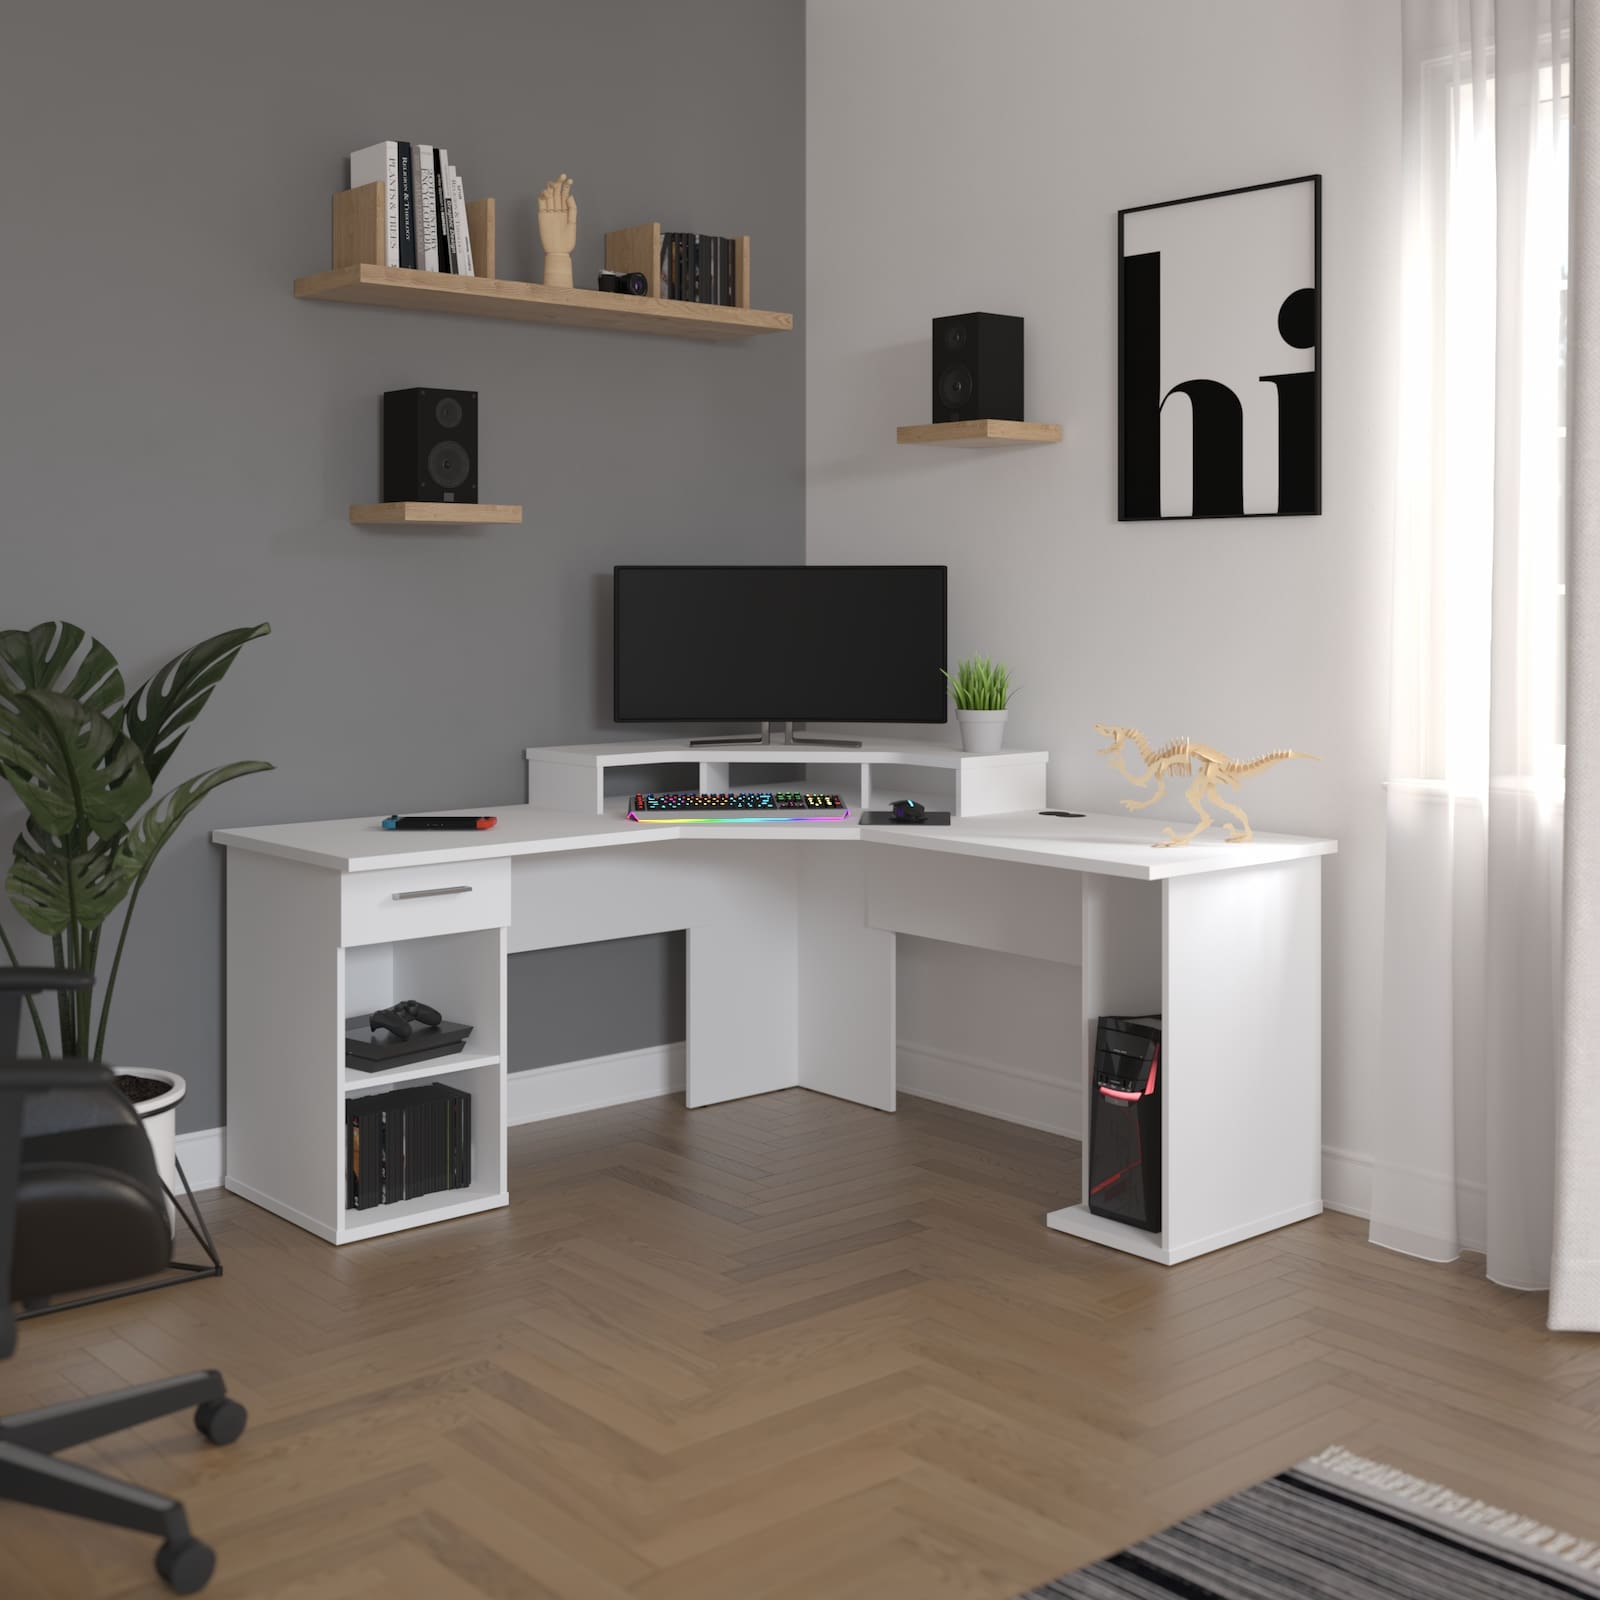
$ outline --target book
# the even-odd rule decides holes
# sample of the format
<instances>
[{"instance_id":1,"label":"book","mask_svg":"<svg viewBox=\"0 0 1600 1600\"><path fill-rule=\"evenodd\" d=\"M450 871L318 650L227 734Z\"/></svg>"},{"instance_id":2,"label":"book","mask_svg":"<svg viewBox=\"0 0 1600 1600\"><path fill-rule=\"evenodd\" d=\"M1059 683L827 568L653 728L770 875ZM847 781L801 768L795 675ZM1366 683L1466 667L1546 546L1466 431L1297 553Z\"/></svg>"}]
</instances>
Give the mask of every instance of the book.
<instances>
[{"instance_id":1,"label":"book","mask_svg":"<svg viewBox=\"0 0 1600 1600\"><path fill-rule=\"evenodd\" d=\"M737 254L736 241L730 237L723 240L725 267L722 304L726 306L735 306L737 302L735 278L737 267Z\"/></svg>"},{"instance_id":2,"label":"book","mask_svg":"<svg viewBox=\"0 0 1600 1600\"><path fill-rule=\"evenodd\" d=\"M391 141L372 145L350 155L350 188L355 189L374 183L383 183L385 187L385 266L398 266L400 262L398 148L396 142Z\"/></svg>"},{"instance_id":3,"label":"book","mask_svg":"<svg viewBox=\"0 0 1600 1600\"><path fill-rule=\"evenodd\" d=\"M424 270L438 271L440 267L437 200L435 185L434 148L418 142L413 145L417 184L418 250L418 266Z\"/></svg>"},{"instance_id":4,"label":"book","mask_svg":"<svg viewBox=\"0 0 1600 1600\"><path fill-rule=\"evenodd\" d=\"M448 187L449 179L448 152L439 147L432 147L435 198L435 224L438 237L439 271L450 273L456 271L452 238L451 218L453 210L453 201Z\"/></svg>"},{"instance_id":5,"label":"book","mask_svg":"<svg viewBox=\"0 0 1600 1600\"><path fill-rule=\"evenodd\" d=\"M457 269L462 275L475 276L476 269L471 242L463 184L458 169L451 168L452 198L456 214L457 236L459 247L459 264Z\"/></svg>"},{"instance_id":6,"label":"book","mask_svg":"<svg viewBox=\"0 0 1600 1600\"><path fill-rule=\"evenodd\" d=\"M413 149L409 142L397 141L399 189L399 265L405 268L415 268L418 264Z\"/></svg>"},{"instance_id":7,"label":"book","mask_svg":"<svg viewBox=\"0 0 1600 1600\"><path fill-rule=\"evenodd\" d=\"M471 1185L471 1094L444 1082L415 1085L347 1101L347 1204L359 1210Z\"/></svg>"}]
</instances>

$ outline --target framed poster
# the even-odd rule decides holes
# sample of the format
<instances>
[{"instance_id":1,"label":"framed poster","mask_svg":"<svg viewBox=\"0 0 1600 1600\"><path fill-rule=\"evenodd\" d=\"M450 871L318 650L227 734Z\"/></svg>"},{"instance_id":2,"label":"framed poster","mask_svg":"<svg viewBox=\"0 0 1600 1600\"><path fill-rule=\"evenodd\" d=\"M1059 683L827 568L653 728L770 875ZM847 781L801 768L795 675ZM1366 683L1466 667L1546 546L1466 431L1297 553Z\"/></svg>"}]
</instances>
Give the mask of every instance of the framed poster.
<instances>
[{"instance_id":1,"label":"framed poster","mask_svg":"<svg viewBox=\"0 0 1600 1600\"><path fill-rule=\"evenodd\" d=\"M1119 211L1118 216L1118 516L1121 521L1320 514L1321 332L1320 299L1320 174Z\"/></svg>"}]
</instances>

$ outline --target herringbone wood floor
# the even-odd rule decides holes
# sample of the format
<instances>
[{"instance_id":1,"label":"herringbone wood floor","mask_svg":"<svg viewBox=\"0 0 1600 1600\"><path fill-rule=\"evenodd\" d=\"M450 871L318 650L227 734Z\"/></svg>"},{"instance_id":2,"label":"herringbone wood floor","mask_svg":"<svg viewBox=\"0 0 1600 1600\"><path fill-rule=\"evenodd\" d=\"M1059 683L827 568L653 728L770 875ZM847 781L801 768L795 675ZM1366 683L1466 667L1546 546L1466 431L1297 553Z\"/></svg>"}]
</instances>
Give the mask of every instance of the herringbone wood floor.
<instances>
[{"instance_id":1,"label":"herringbone wood floor","mask_svg":"<svg viewBox=\"0 0 1600 1600\"><path fill-rule=\"evenodd\" d=\"M213 1596L282 1599L751 1600L755 1597L1001 1597L1116 1548L1334 1441L1587 1534L1600 1534L1600 1340L1543 1331L1543 1300L1486 1285L1479 1263L1429 1267L1366 1246L1361 1224L1331 1215L1171 1270L1158 1269L1046 1231L1040 1214L1077 1189L1075 1144L908 1098L893 1117L793 1090L689 1114L665 1099L513 1131L513 1205L490 1215L336 1251L230 1195L206 1197L228 1271L222 1280L24 1324L19 1355L0 1369L0 1410L24 1408L198 1366L219 1365L253 1416L239 1445L214 1450L177 1417L77 1453L84 1461L186 1497L195 1529L221 1552ZM0 1592L9 1598L156 1595L151 1540L0 1504Z\"/></svg>"}]
</instances>

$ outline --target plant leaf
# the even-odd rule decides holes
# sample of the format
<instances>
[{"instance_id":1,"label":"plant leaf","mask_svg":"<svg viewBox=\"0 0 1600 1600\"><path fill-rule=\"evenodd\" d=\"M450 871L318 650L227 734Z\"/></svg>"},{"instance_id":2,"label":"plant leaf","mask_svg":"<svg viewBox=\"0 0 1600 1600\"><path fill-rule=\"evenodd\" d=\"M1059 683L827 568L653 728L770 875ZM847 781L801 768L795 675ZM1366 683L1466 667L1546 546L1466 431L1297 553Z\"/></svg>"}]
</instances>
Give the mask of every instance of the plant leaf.
<instances>
[{"instance_id":1,"label":"plant leaf","mask_svg":"<svg viewBox=\"0 0 1600 1600\"><path fill-rule=\"evenodd\" d=\"M215 789L238 778L256 773L273 770L272 763L243 759L200 774L176 786L147 810L130 829L123 844L124 859L135 877L145 872L188 815Z\"/></svg>"},{"instance_id":2,"label":"plant leaf","mask_svg":"<svg viewBox=\"0 0 1600 1600\"><path fill-rule=\"evenodd\" d=\"M138 748L151 781L156 780L244 644L271 632L269 624L263 623L256 626L229 630L199 643L165 664L128 698L124 719L127 734Z\"/></svg>"},{"instance_id":3,"label":"plant leaf","mask_svg":"<svg viewBox=\"0 0 1600 1600\"><path fill-rule=\"evenodd\" d=\"M88 928L99 927L123 899L137 876L116 839L97 839L88 850L74 855L31 822L13 843L13 861L4 883L12 902L22 918L43 935L62 934L74 921Z\"/></svg>"},{"instance_id":4,"label":"plant leaf","mask_svg":"<svg viewBox=\"0 0 1600 1600\"><path fill-rule=\"evenodd\" d=\"M103 836L115 834L150 796L152 785L135 747L106 716L75 699L55 691L30 689L9 700L0 697L0 769L42 831L62 839L86 828Z\"/></svg>"},{"instance_id":5,"label":"plant leaf","mask_svg":"<svg viewBox=\"0 0 1600 1600\"><path fill-rule=\"evenodd\" d=\"M117 661L108 648L76 625L59 621L40 624L31 630L0 629L0 692L10 698L27 689L58 690L105 715L121 702L125 686ZM73 672L63 687L61 679L70 666ZM87 638L87 649L77 654Z\"/></svg>"}]
</instances>

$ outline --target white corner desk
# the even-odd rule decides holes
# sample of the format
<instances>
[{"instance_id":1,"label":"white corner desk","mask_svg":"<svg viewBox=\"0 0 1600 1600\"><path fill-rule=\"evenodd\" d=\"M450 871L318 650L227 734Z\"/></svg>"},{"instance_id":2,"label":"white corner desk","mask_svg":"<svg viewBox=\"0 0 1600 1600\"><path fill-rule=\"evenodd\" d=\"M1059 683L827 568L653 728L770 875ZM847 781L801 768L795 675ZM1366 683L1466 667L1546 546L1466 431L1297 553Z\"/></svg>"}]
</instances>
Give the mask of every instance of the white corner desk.
<instances>
[{"instance_id":1,"label":"white corner desk","mask_svg":"<svg viewBox=\"0 0 1600 1600\"><path fill-rule=\"evenodd\" d=\"M1320 1212L1321 863L1334 841L1269 835L1156 850L1159 824L1129 817L1044 818L1046 755L1033 751L974 756L943 746L690 748L657 742L528 750L529 806L497 807L498 826L482 833L384 831L374 817L217 831L227 853L227 1188L337 1245L506 1205L506 1070L517 1067L506 1032L507 953L685 929L687 944L687 1104L692 1107L798 1086L892 1113L896 1095L895 940L901 934L1050 960L1080 989L1079 1024L1060 1044L1061 1093L1082 1095L1086 1131L1094 1028L1100 1014L1162 1012L1164 1230L1155 1234L1091 1215L1084 1194L1045 1218L1052 1228L1169 1265ZM360 1212L345 1206L345 1099L425 1076L473 1093L472 1186ZM629 823L627 801L647 773L678 769L671 787L715 790L800 785L764 777L775 766L805 769L807 786L845 794L851 821ZM344 1018L415 996L476 1027L463 1054L368 1075L344 1065ZM858 827L876 785L882 800L908 795L955 812L951 826Z\"/></svg>"}]
</instances>

